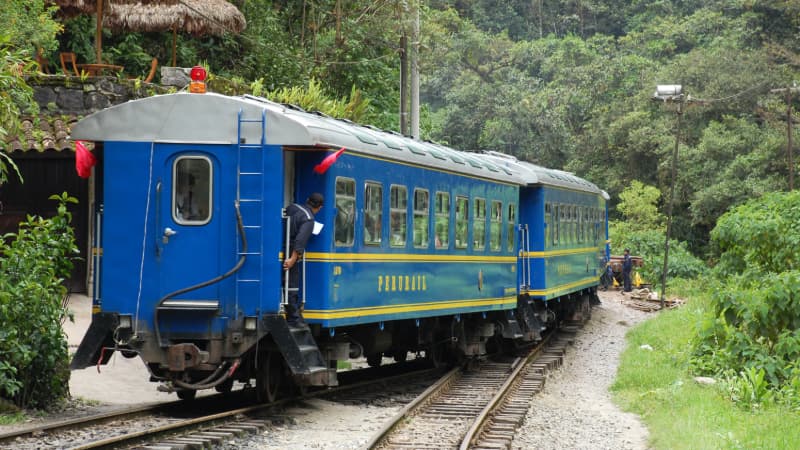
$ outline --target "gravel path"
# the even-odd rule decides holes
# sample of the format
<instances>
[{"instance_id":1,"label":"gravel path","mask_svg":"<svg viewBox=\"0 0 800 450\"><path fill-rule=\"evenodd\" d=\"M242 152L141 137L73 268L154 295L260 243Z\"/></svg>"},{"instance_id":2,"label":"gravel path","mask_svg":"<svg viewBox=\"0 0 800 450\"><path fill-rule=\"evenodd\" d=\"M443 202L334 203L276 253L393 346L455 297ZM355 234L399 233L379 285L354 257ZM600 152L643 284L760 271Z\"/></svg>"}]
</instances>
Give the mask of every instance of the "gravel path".
<instances>
[{"instance_id":1,"label":"gravel path","mask_svg":"<svg viewBox=\"0 0 800 450\"><path fill-rule=\"evenodd\" d=\"M626 346L625 333L634 325L650 316L646 313L626 307L620 302L623 298L618 291L600 293L602 304L593 308L592 318L577 335L574 345L568 348L563 368L549 374L544 390L533 398L525 421L513 443L513 449L584 449L588 450L619 449L633 450L647 449L648 432L636 415L623 412L612 402L608 390L615 377L620 355Z\"/></svg>"}]
</instances>

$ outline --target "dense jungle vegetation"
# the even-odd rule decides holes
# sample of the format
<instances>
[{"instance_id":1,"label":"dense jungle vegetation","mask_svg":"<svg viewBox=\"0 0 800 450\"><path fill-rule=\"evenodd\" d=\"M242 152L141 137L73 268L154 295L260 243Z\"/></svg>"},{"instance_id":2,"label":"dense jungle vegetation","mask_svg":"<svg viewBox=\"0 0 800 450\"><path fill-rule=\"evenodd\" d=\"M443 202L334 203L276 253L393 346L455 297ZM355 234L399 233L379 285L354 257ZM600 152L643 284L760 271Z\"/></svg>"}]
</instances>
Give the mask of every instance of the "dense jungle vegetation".
<instances>
[{"instance_id":1,"label":"dense jungle vegetation","mask_svg":"<svg viewBox=\"0 0 800 450\"><path fill-rule=\"evenodd\" d=\"M641 1L515 0L433 0L420 3L419 63L421 80L422 136L461 150L498 150L544 166L568 170L597 184L611 195L612 243L615 254L626 244L649 260L647 278L660 281L660 264L670 187L670 158L678 138L679 150L669 280L708 276L708 268L720 263L722 276L732 276L752 260L744 248L749 241L776 250L765 243L774 232L800 233L795 225L752 231L750 220L727 221L710 239L720 216L750 201L739 213L758 221L759 198L770 206L783 202L768 194L788 190L787 139L787 106L794 110L800 102L772 90L793 87L800 68L800 1L782 0ZM403 38L410 38L416 2L347 0L290 1L234 0L248 21L244 33L219 37L178 35L178 66L206 65L215 76L237 81L256 92L296 99L301 106L336 103L342 116L388 129L399 130L400 58ZM81 60L93 61L94 16L64 18L44 0L10 0L0 7L0 57L0 139L30 106L31 94L22 74L30 68L34 48L42 48L52 62L60 51L75 51ZM759 333L758 314L743 306L749 299L722 292L711 315L720 319L704 331L696 365L703 373L719 373L723 364L744 356L756 346L773 352L775 343L730 337L725 355L708 350L722 331L733 334L744 321L751 332ZM172 33L117 33L105 30L104 60L123 65L133 73L144 73L152 56L166 63L171 57ZM658 84L681 84L689 98L679 124L676 104L652 101ZM769 272L787 295L762 293L757 286L747 285L752 295L796 299L796 273ZM772 359L766 375L778 385L800 383L800 371ZM0 181L14 173L0 151ZM781 328L794 339L797 326L790 324ZM781 355L797 355L783 347Z\"/></svg>"}]
</instances>

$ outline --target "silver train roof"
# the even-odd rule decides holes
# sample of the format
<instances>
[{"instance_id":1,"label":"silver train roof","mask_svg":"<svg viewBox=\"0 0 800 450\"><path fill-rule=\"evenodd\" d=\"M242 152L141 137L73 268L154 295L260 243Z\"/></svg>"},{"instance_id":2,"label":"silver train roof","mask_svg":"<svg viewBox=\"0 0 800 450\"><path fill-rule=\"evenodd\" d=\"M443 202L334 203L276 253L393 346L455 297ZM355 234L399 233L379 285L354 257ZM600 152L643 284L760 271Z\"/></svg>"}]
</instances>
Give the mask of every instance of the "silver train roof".
<instances>
[{"instance_id":1,"label":"silver train roof","mask_svg":"<svg viewBox=\"0 0 800 450\"><path fill-rule=\"evenodd\" d=\"M549 185L590 192L606 194L593 184L566 172L540 167L497 152L476 153L459 151L441 145L417 140L397 134L316 113L309 113L296 108L249 95L234 97L212 93L200 94L178 93L150 97L123 103L90 115L73 126L70 138L74 140L214 144L235 144L238 137L238 121L234 119L241 109L243 119L260 121L263 113L266 119L266 144L297 147L346 148L348 152L356 153L520 185ZM261 141L260 123L249 122L242 125L242 137L251 145Z\"/></svg>"}]
</instances>

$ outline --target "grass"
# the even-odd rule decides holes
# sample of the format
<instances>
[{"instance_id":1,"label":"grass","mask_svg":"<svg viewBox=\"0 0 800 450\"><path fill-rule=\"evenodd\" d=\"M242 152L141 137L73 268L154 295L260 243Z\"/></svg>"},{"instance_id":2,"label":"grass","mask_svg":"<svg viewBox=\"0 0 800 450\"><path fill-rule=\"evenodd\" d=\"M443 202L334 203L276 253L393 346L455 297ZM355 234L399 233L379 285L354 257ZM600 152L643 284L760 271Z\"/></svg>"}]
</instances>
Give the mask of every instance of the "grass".
<instances>
[{"instance_id":1,"label":"grass","mask_svg":"<svg viewBox=\"0 0 800 450\"><path fill-rule=\"evenodd\" d=\"M0 426L7 425L12 425L17 424L22 422L26 419L25 415L21 412L9 412L5 413L0 413Z\"/></svg>"},{"instance_id":2,"label":"grass","mask_svg":"<svg viewBox=\"0 0 800 450\"><path fill-rule=\"evenodd\" d=\"M631 330L627 336L628 346L623 355L616 379L611 388L615 400L623 409L640 415L650 433L650 445L655 449L764 449L775 450L800 448L800 413L780 406L764 406L754 411L742 409L727 399L719 384L709 386L696 383L689 371L689 359L692 349L692 340L708 306L708 301L701 293L693 292L689 302L681 308L661 313ZM639 347L644 344L651 345L653 352Z\"/></svg>"}]
</instances>

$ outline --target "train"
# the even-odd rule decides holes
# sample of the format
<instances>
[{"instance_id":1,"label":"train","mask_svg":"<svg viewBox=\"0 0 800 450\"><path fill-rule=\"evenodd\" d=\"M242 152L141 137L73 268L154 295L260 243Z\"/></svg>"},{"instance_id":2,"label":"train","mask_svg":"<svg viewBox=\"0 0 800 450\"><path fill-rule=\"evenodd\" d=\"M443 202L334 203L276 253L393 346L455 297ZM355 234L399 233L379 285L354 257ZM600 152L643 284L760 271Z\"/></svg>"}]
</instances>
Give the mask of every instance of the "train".
<instances>
[{"instance_id":1,"label":"train","mask_svg":"<svg viewBox=\"0 0 800 450\"><path fill-rule=\"evenodd\" d=\"M341 362L357 359L373 366L418 355L434 365L481 360L492 352L539 341L543 331L565 320L589 317L608 251L607 193L592 183L565 171L544 168L495 151L467 152L250 95L232 96L201 92L179 92L130 101L89 115L72 126L71 139L91 142L98 163L94 170L92 322L70 363L73 370L106 363L114 352L142 359L158 388L189 400L202 390L230 391L235 381L254 387L258 401L268 401L309 386L336 386ZM300 290L305 326L289 327L285 319L287 292L282 286L282 262L287 249L285 208L318 191L326 200L316 219L322 229L307 246Z\"/></svg>"}]
</instances>

